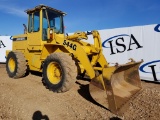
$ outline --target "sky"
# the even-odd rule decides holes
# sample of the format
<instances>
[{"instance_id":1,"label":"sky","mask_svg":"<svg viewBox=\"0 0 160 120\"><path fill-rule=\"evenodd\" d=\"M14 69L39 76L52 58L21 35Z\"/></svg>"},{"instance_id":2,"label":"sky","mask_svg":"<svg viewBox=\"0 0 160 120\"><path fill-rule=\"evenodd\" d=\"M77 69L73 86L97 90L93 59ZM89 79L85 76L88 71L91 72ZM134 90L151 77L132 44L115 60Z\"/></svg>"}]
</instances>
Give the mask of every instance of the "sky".
<instances>
[{"instance_id":1,"label":"sky","mask_svg":"<svg viewBox=\"0 0 160 120\"><path fill-rule=\"evenodd\" d=\"M28 18L27 14L23 11L33 8L39 4L43 4L57 9L67 13L67 14L64 18L65 32L68 33L72 33L78 31L85 31L96 30L109 29L123 27L137 26L141 25L156 24L160 23L160 0L26 0L28 1L20 0L0 0L0 35L13 35L22 34L24 30L23 24L27 24Z\"/></svg>"}]
</instances>

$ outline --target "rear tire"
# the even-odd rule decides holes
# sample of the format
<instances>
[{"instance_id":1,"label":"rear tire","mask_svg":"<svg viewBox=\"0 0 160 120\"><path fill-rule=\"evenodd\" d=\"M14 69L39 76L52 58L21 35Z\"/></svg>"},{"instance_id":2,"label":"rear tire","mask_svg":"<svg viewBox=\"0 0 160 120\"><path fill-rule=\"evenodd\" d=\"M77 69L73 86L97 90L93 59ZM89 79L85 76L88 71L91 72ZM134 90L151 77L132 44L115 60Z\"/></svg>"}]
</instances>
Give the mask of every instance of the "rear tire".
<instances>
[{"instance_id":1,"label":"rear tire","mask_svg":"<svg viewBox=\"0 0 160 120\"><path fill-rule=\"evenodd\" d=\"M24 77L23 76L25 75L27 68L26 61L24 56L23 53L16 51L13 51L9 52L9 53L7 57L6 63L6 67L7 75L8 73L9 77L17 79L16 78Z\"/></svg>"},{"instance_id":2,"label":"rear tire","mask_svg":"<svg viewBox=\"0 0 160 120\"><path fill-rule=\"evenodd\" d=\"M66 53L53 53L49 55L44 62L43 67L43 81L47 88L53 91L54 92L64 92L69 90L75 82L76 81L77 73L77 68L74 60L71 59L73 58Z\"/></svg>"}]
</instances>

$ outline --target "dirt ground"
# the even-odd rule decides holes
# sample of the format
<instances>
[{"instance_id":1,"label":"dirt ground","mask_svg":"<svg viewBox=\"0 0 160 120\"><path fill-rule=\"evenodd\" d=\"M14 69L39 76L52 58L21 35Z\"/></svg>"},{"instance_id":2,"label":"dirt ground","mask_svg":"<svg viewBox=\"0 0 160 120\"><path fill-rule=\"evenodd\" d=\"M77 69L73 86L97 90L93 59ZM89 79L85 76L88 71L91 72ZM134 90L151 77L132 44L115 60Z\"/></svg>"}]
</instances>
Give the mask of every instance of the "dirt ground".
<instances>
[{"instance_id":1,"label":"dirt ground","mask_svg":"<svg viewBox=\"0 0 160 120\"><path fill-rule=\"evenodd\" d=\"M0 65L0 120L42 120L99 120L139 120L159 120L160 116L160 84L142 82L143 89L141 93L135 98L130 102L129 107L126 111L123 116L117 116L109 111L99 106L92 102L89 95L88 88L88 81L78 80L70 91L63 93L54 93L45 88L42 83L42 77L37 75L30 74L23 78L17 79L13 79L9 78L7 74L5 69L5 65Z\"/></svg>"}]
</instances>

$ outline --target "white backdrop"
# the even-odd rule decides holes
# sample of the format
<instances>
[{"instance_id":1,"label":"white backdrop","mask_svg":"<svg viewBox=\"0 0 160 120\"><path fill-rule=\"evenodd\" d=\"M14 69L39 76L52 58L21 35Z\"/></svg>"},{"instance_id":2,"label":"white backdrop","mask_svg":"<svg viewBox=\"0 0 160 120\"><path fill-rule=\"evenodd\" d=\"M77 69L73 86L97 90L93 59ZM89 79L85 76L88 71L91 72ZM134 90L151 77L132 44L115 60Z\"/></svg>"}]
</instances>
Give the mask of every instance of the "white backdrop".
<instances>
[{"instance_id":1,"label":"white backdrop","mask_svg":"<svg viewBox=\"0 0 160 120\"><path fill-rule=\"evenodd\" d=\"M6 62L5 54L6 56L6 50L11 50L12 48L12 40L9 38L12 36L0 36L0 62Z\"/></svg>"},{"instance_id":2,"label":"white backdrop","mask_svg":"<svg viewBox=\"0 0 160 120\"><path fill-rule=\"evenodd\" d=\"M127 62L129 58L133 58L134 60L139 61L142 59L144 60L139 69L141 79L150 80L150 81L154 81L158 80L160 83L160 46L159 48L160 42L160 35L159 24L154 24L152 25L140 26L121 28L111 29L99 30L100 35L102 40L103 52L108 62L112 64L118 62L119 64L123 64ZM93 44L93 39L90 35L88 41Z\"/></svg>"}]
</instances>

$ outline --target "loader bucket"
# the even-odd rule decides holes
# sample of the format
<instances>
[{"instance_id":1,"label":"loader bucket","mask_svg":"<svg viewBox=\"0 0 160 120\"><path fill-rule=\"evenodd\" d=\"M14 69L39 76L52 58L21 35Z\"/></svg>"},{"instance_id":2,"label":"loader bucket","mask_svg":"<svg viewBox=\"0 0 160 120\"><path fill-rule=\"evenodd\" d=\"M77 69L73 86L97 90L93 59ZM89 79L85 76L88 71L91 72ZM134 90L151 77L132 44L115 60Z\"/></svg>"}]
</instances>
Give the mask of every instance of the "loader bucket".
<instances>
[{"instance_id":1,"label":"loader bucket","mask_svg":"<svg viewBox=\"0 0 160 120\"><path fill-rule=\"evenodd\" d=\"M138 70L140 65L142 61L140 62L128 63L128 64L110 67L104 68L101 74L93 79L91 81L89 87L90 93L93 99L98 103L104 107L109 109L112 112L118 115L122 115L124 111L128 109L129 102L128 101L132 98L136 96L136 94L138 94L141 89L141 81L140 79Z\"/></svg>"}]
</instances>

